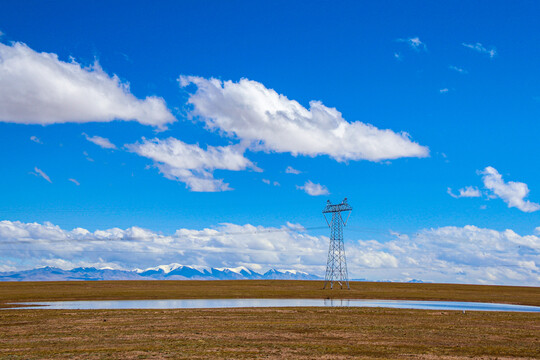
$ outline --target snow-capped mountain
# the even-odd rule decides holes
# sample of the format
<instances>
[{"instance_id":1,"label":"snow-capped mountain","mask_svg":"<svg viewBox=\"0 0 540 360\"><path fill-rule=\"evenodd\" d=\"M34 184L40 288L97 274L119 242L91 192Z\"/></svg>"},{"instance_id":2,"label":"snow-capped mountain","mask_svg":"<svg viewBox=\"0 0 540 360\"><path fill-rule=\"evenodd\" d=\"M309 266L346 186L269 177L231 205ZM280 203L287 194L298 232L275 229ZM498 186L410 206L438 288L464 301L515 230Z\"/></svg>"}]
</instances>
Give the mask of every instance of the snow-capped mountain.
<instances>
[{"instance_id":1,"label":"snow-capped mountain","mask_svg":"<svg viewBox=\"0 0 540 360\"><path fill-rule=\"evenodd\" d=\"M187 266L179 264L169 264L145 269L125 270L116 270L108 268L99 269L92 267L67 270L51 267L44 267L30 270L9 272L0 272L0 281L58 281L81 280L95 281L100 280L184 280L188 279L197 280L233 280L256 279L278 279L301 280L320 280L321 278L317 276L294 270L281 270L271 269L262 274L249 269L245 267L227 268L211 268L192 266Z\"/></svg>"}]
</instances>

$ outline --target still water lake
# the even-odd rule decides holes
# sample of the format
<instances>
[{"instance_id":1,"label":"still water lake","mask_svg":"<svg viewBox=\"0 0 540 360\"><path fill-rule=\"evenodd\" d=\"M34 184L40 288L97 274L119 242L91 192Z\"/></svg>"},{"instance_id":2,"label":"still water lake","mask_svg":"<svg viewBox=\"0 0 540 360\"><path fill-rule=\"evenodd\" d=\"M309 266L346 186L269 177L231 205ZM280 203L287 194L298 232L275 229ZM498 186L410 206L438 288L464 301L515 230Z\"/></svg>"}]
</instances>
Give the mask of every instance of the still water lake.
<instances>
[{"instance_id":1,"label":"still water lake","mask_svg":"<svg viewBox=\"0 0 540 360\"><path fill-rule=\"evenodd\" d=\"M51 309L74 310L96 310L119 309L199 309L222 308L250 308L273 307L375 307L409 309L441 310L476 311L507 311L530 312L540 312L540 307L491 303L467 302L439 301L393 300L360 300L298 299L190 299L174 300L120 300L98 301L66 301L44 302L34 302L16 303L25 306L14 309Z\"/></svg>"}]
</instances>

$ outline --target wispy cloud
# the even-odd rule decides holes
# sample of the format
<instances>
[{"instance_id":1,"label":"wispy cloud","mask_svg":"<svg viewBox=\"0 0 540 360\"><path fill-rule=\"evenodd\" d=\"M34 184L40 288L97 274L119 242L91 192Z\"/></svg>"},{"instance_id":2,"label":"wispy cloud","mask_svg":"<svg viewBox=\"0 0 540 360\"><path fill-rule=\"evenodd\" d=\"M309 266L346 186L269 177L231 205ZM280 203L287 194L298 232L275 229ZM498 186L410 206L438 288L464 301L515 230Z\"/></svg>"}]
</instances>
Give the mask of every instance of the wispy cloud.
<instances>
[{"instance_id":1,"label":"wispy cloud","mask_svg":"<svg viewBox=\"0 0 540 360\"><path fill-rule=\"evenodd\" d=\"M103 148L108 149L116 149L117 147L112 143L111 143L109 139L98 136L88 136L85 132L81 134L89 141Z\"/></svg>"},{"instance_id":2,"label":"wispy cloud","mask_svg":"<svg viewBox=\"0 0 540 360\"><path fill-rule=\"evenodd\" d=\"M482 179L486 188L491 191L493 195L503 200L510 207L515 207L524 212L532 212L540 210L540 204L525 200L529 193L529 190L527 184L520 182L505 182L500 173L494 168L489 166L484 169L485 170L478 172L483 176Z\"/></svg>"},{"instance_id":3,"label":"wispy cloud","mask_svg":"<svg viewBox=\"0 0 540 360\"><path fill-rule=\"evenodd\" d=\"M324 186L320 184L314 183L309 180L302 186L296 186L298 190L299 189L304 191L308 194L312 196L328 195L329 193L328 189Z\"/></svg>"},{"instance_id":4,"label":"wispy cloud","mask_svg":"<svg viewBox=\"0 0 540 360\"><path fill-rule=\"evenodd\" d=\"M449 91L449 89L447 88L443 88L438 91L442 94L448 93Z\"/></svg>"},{"instance_id":5,"label":"wispy cloud","mask_svg":"<svg viewBox=\"0 0 540 360\"><path fill-rule=\"evenodd\" d=\"M394 58L397 60L402 60L402 55L400 53L396 52L394 54Z\"/></svg>"},{"instance_id":6,"label":"wispy cloud","mask_svg":"<svg viewBox=\"0 0 540 360\"><path fill-rule=\"evenodd\" d=\"M32 141L39 144L43 144L41 140L37 137L35 136L31 136L30 139Z\"/></svg>"},{"instance_id":7,"label":"wispy cloud","mask_svg":"<svg viewBox=\"0 0 540 360\"><path fill-rule=\"evenodd\" d=\"M47 174L43 171L37 167L35 167L34 170L36 172L32 172L30 173L36 176L41 177L50 183L52 183L52 182Z\"/></svg>"},{"instance_id":8,"label":"wispy cloud","mask_svg":"<svg viewBox=\"0 0 540 360\"><path fill-rule=\"evenodd\" d=\"M88 160L90 162L94 162L94 159L90 157L87 151L83 151L83 155L85 156L86 160Z\"/></svg>"},{"instance_id":9,"label":"wispy cloud","mask_svg":"<svg viewBox=\"0 0 540 360\"><path fill-rule=\"evenodd\" d=\"M472 44L462 43L463 46L474 50L480 53L485 54L486 54L491 58L495 57L497 53L494 47L489 48L489 49L485 47L480 43Z\"/></svg>"},{"instance_id":10,"label":"wispy cloud","mask_svg":"<svg viewBox=\"0 0 540 360\"><path fill-rule=\"evenodd\" d=\"M449 68L450 69L462 74L467 74L468 72L462 68L456 66L450 65Z\"/></svg>"},{"instance_id":11,"label":"wispy cloud","mask_svg":"<svg viewBox=\"0 0 540 360\"><path fill-rule=\"evenodd\" d=\"M285 171L286 173L291 174L300 174L301 172L301 171L294 168L290 166L288 166Z\"/></svg>"},{"instance_id":12,"label":"wispy cloud","mask_svg":"<svg viewBox=\"0 0 540 360\"><path fill-rule=\"evenodd\" d=\"M482 195L479 189L475 187L471 186L467 186L467 187L459 189L457 194L452 193L452 188L448 187L447 192L449 195L455 198L461 198L465 197L468 198L481 197Z\"/></svg>"},{"instance_id":13,"label":"wispy cloud","mask_svg":"<svg viewBox=\"0 0 540 360\"><path fill-rule=\"evenodd\" d=\"M390 229L389 233L394 236L398 238L399 239L404 240L408 240L411 238L406 234L404 234L391 230Z\"/></svg>"},{"instance_id":14,"label":"wispy cloud","mask_svg":"<svg viewBox=\"0 0 540 360\"><path fill-rule=\"evenodd\" d=\"M424 51L427 50L427 46L418 38L420 37L413 37L415 38L410 38L404 39L400 38L395 41L407 43L410 47L417 51L424 50Z\"/></svg>"},{"instance_id":15,"label":"wispy cloud","mask_svg":"<svg viewBox=\"0 0 540 360\"><path fill-rule=\"evenodd\" d=\"M73 183L78 186L81 184L75 179L71 178L70 178L67 180Z\"/></svg>"},{"instance_id":16,"label":"wispy cloud","mask_svg":"<svg viewBox=\"0 0 540 360\"><path fill-rule=\"evenodd\" d=\"M272 181L268 179L262 179L262 182L266 184L276 186L280 186L280 183L276 181Z\"/></svg>"}]
</instances>

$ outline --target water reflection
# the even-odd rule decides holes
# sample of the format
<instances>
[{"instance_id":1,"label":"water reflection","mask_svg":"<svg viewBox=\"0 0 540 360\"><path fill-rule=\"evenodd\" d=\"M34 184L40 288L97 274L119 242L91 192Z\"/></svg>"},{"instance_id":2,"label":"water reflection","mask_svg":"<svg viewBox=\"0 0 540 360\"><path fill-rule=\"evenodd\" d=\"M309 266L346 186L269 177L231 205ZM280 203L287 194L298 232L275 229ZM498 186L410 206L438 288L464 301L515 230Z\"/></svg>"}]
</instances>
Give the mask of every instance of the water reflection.
<instances>
[{"instance_id":1,"label":"water reflection","mask_svg":"<svg viewBox=\"0 0 540 360\"><path fill-rule=\"evenodd\" d=\"M350 303L351 300L347 299L324 299L324 306L327 307L347 307L351 306Z\"/></svg>"},{"instance_id":2,"label":"water reflection","mask_svg":"<svg viewBox=\"0 0 540 360\"><path fill-rule=\"evenodd\" d=\"M70 301L17 303L24 306L15 309L68 309L91 310L122 309L195 309L218 308L285 307L376 307L410 309L439 310L478 311L505 311L540 312L540 307L504 304L468 302L434 301L399 300L374 300L342 299L188 299L176 300L119 300L97 301Z\"/></svg>"}]
</instances>

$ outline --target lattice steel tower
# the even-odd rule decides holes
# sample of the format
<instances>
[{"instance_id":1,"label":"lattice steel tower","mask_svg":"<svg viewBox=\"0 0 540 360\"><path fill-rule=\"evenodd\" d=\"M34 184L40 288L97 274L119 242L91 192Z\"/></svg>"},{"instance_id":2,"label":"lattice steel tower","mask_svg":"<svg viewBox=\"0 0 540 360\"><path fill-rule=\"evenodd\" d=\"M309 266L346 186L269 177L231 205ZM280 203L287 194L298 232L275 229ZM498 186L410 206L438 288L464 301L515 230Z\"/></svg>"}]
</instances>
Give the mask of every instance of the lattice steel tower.
<instances>
[{"instance_id":1,"label":"lattice steel tower","mask_svg":"<svg viewBox=\"0 0 540 360\"><path fill-rule=\"evenodd\" d=\"M347 197L341 202L343 203L333 205L328 199L326 206L323 211L323 214L328 225L331 229L331 233L326 272L323 290L329 282L332 290L334 282L338 282L342 289L345 282L348 290L350 289L349 284L343 236L343 226L345 226L353 208L347 203ZM326 217L326 213L332 213L331 225ZM344 222L341 212L349 212L346 220Z\"/></svg>"}]
</instances>

